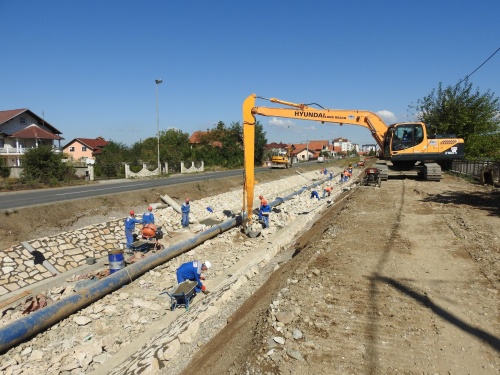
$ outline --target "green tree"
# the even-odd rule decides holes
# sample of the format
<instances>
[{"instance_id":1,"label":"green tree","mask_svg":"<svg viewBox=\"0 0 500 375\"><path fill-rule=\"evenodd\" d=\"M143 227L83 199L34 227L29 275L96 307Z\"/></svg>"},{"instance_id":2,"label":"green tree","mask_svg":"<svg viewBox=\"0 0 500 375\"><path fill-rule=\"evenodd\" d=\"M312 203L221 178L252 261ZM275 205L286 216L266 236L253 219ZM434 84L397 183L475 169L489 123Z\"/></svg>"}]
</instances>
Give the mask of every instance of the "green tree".
<instances>
[{"instance_id":1,"label":"green tree","mask_svg":"<svg viewBox=\"0 0 500 375\"><path fill-rule=\"evenodd\" d=\"M238 123L232 123L230 128L227 128L223 121L219 121L213 128L200 137L200 144L196 146L195 153L197 158L205 160L206 165L211 166L219 166L227 168L234 168L242 165L242 159L243 155L241 137L241 128Z\"/></svg>"},{"instance_id":2,"label":"green tree","mask_svg":"<svg viewBox=\"0 0 500 375\"><path fill-rule=\"evenodd\" d=\"M124 175L124 168L123 163L127 162L131 162L131 153L129 147L120 142L110 141L108 145L105 146L100 154L96 157L95 170L96 176L115 177L122 175Z\"/></svg>"},{"instance_id":3,"label":"green tree","mask_svg":"<svg viewBox=\"0 0 500 375\"><path fill-rule=\"evenodd\" d=\"M10 175L10 168L7 167L5 159L0 159L0 177L4 178L8 178Z\"/></svg>"},{"instance_id":4,"label":"green tree","mask_svg":"<svg viewBox=\"0 0 500 375\"><path fill-rule=\"evenodd\" d=\"M240 122L232 122L228 128L221 120L211 130L201 137L201 144L197 146L195 151L199 158L204 159L207 165L217 165L228 168L235 168L242 167L244 162L243 145L243 132ZM262 165L264 158L264 148L267 141L263 127L258 121L255 126L255 164Z\"/></svg>"},{"instance_id":5,"label":"green tree","mask_svg":"<svg viewBox=\"0 0 500 375\"><path fill-rule=\"evenodd\" d=\"M39 182L47 184L51 184L55 181L63 181L75 178L75 169L62 161L64 155L60 153L54 153L51 145L42 145L38 147L30 149L24 154L22 161L23 171L21 177L25 181L27 180Z\"/></svg>"},{"instance_id":6,"label":"green tree","mask_svg":"<svg viewBox=\"0 0 500 375\"><path fill-rule=\"evenodd\" d=\"M263 128L263 125L258 121L256 121L255 128L255 164L258 165L262 165L266 159L264 154L265 146L266 145L268 141L266 137L266 134Z\"/></svg>"},{"instance_id":7,"label":"green tree","mask_svg":"<svg viewBox=\"0 0 500 375\"><path fill-rule=\"evenodd\" d=\"M159 144L160 158L160 163L171 163L178 164L182 161L187 160L191 157L192 153L190 148L189 139L189 134L176 129L168 129L170 130L160 132ZM131 149L131 158L134 163L146 163L156 166L158 161L158 137L151 137L134 144Z\"/></svg>"},{"instance_id":8,"label":"green tree","mask_svg":"<svg viewBox=\"0 0 500 375\"><path fill-rule=\"evenodd\" d=\"M170 130L160 132L160 159L162 163L165 162L178 164L182 161L186 161L191 158L192 153L189 142L189 134L180 130L176 129L168 129Z\"/></svg>"},{"instance_id":9,"label":"green tree","mask_svg":"<svg viewBox=\"0 0 500 375\"><path fill-rule=\"evenodd\" d=\"M430 128L434 128L435 133L444 134L453 134L464 139L466 157L470 158L485 157L497 157L500 149L500 115L500 107L499 98L494 96L494 92L481 93L478 88L474 91L471 83L466 78L456 85L443 88L440 82L438 88L432 90L430 94L418 100L416 105L409 107L416 111L418 120L423 122Z\"/></svg>"}]
</instances>

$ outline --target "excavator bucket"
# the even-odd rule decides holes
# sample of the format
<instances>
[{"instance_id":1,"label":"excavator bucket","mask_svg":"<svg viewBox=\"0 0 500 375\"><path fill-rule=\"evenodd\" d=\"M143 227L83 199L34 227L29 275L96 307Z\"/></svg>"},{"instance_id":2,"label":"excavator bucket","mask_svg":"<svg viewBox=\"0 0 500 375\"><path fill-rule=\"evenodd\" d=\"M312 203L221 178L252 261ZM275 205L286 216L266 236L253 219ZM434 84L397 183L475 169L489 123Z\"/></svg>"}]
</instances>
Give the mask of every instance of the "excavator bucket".
<instances>
[{"instance_id":1,"label":"excavator bucket","mask_svg":"<svg viewBox=\"0 0 500 375\"><path fill-rule=\"evenodd\" d=\"M247 223L243 226L243 230L246 235L251 238L255 238L259 236L261 233L261 225L257 223Z\"/></svg>"}]
</instances>

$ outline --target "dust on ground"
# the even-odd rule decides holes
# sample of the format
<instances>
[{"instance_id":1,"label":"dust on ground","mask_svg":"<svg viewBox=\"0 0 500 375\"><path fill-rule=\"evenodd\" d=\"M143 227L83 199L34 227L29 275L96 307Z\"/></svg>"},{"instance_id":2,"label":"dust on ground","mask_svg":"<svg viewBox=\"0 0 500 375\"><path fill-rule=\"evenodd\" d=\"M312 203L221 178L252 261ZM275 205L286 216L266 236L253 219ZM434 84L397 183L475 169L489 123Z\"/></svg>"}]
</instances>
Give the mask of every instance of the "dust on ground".
<instances>
[{"instance_id":1,"label":"dust on ground","mask_svg":"<svg viewBox=\"0 0 500 375\"><path fill-rule=\"evenodd\" d=\"M454 176L446 175L440 183L409 179L392 179L383 183L381 188L365 187L357 189L334 206L287 251L293 252L292 259L274 272L268 281L231 316L226 327L206 345L202 346L192 362L184 369L183 374L191 374L203 369L203 374L438 374L498 374L500 370L500 322L498 292L500 288L500 190L468 183ZM287 323L277 322L276 311L293 314L293 320Z\"/></svg>"}]
</instances>

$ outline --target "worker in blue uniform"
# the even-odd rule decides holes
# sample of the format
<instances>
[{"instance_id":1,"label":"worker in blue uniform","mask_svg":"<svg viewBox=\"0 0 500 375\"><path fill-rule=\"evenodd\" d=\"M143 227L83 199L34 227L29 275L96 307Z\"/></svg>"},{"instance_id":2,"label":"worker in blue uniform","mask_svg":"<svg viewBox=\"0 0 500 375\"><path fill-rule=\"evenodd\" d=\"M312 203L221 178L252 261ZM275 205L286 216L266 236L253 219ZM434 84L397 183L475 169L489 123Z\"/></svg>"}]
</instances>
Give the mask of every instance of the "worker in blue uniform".
<instances>
[{"instance_id":1,"label":"worker in blue uniform","mask_svg":"<svg viewBox=\"0 0 500 375\"><path fill-rule=\"evenodd\" d=\"M189 221L190 205L190 201L187 197L181 207L182 216L181 223L182 227L188 227L189 225Z\"/></svg>"},{"instance_id":2,"label":"worker in blue uniform","mask_svg":"<svg viewBox=\"0 0 500 375\"><path fill-rule=\"evenodd\" d=\"M134 242L133 237L133 236L135 229L135 224L141 224L143 220L139 220L135 218L135 213L132 209L129 213L129 215L125 220L125 232L127 248L131 248L132 243Z\"/></svg>"},{"instance_id":3,"label":"worker in blue uniform","mask_svg":"<svg viewBox=\"0 0 500 375\"><path fill-rule=\"evenodd\" d=\"M146 225L147 224L154 224L155 219L152 210L153 210L152 206L148 206L148 211L142 215L142 224Z\"/></svg>"},{"instance_id":4,"label":"worker in blue uniform","mask_svg":"<svg viewBox=\"0 0 500 375\"><path fill-rule=\"evenodd\" d=\"M264 228L268 228L269 226L269 217L271 210L271 208L268 203L267 200L263 199L262 201L261 199L261 205L259 211L259 216L263 222L264 224Z\"/></svg>"},{"instance_id":5,"label":"worker in blue uniform","mask_svg":"<svg viewBox=\"0 0 500 375\"><path fill-rule=\"evenodd\" d=\"M320 199L318 192L316 190L312 190L311 193L311 197L310 195L311 200L313 198L317 198L319 201Z\"/></svg>"},{"instance_id":6,"label":"worker in blue uniform","mask_svg":"<svg viewBox=\"0 0 500 375\"><path fill-rule=\"evenodd\" d=\"M201 275L202 271L206 271L211 267L211 263L208 260L203 263L197 260L193 260L195 261L184 263L178 268L176 272L177 280L179 284L187 280L194 281L198 282L195 288L195 292L202 292L207 295L208 292L206 286L202 284L201 280L205 280L205 277Z\"/></svg>"}]
</instances>

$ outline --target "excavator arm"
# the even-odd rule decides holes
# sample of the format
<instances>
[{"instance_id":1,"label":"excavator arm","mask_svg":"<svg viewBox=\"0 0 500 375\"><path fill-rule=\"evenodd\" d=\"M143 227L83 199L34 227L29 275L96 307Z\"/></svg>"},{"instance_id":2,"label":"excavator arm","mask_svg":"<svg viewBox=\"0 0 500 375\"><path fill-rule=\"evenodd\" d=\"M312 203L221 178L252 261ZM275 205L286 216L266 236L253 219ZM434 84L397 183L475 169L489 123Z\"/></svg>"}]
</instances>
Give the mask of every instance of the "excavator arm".
<instances>
[{"instance_id":1,"label":"excavator arm","mask_svg":"<svg viewBox=\"0 0 500 375\"><path fill-rule=\"evenodd\" d=\"M255 181L254 174L255 134L255 130L254 126L256 122L255 115L297 119L302 120L317 121L323 123L331 123L359 125L368 129L381 149L382 148L385 134L388 128L381 118L374 113L369 111L351 110L319 109L310 107L304 104L299 104L285 101L274 98L268 99L262 98L286 107L259 107L255 106L256 95L252 94L246 98L243 104L243 129L244 151L244 162L245 166L244 171L243 210L247 215L247 224L251 224L252 218L253 201Z\"/></svg>"},{"instance_id":2,"label":"excavator arm","mask_svg":"<svg viewBox=\"0 0 500 375\"><path fill-rule=\"evenodd\" d=\"M297 104L270 97L269 101L287 106L291 108L252 107L252 114L257 115L288 118L292 118L302 120L317 121L323 123L337 123L341 125L346 124L356 125L364 127L368 129L379 146L382 149L384 137L388 127L380 117L373 112L361 110L316 109L303 104ZM255 93L249 97L256 98Z\"/></svg>"}]
</instances>

